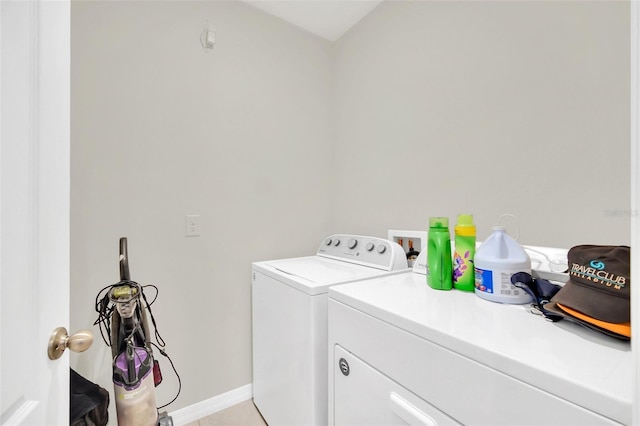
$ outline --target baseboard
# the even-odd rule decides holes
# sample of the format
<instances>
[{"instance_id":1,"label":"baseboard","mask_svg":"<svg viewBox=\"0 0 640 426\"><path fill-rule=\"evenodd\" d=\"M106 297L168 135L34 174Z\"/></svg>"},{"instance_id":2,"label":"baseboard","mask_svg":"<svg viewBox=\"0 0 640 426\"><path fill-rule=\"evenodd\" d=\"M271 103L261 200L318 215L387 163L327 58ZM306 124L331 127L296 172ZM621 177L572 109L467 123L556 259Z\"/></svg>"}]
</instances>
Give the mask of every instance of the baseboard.
<instances>
[{"instance_id":1,"label":"baseboard","mask_svg":"<svg viewBox=\"0 0 640 426\"><path fill-rule=\"evenodd\" d=\"M234 405L252 398L252 383L247 385L237 388L225 393L188 406L169 413L175 426L182 426L191 423Z\"/></svg>"}]
</instances>

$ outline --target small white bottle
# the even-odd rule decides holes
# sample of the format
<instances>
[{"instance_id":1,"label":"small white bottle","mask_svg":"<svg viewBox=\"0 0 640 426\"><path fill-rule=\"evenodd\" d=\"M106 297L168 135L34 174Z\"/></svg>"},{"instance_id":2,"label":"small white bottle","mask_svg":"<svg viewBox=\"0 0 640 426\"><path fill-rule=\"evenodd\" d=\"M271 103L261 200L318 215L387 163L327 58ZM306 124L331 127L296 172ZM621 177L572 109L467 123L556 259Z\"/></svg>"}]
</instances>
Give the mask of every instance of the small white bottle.
<instances>
[{"instance_id":1,"label":"small white bottle","mask_svg":"<svg viewBox=\"0 0 640 426\"><path fill-rule=\"evenodd\" d=\"M494 226L492 234L483 242L476 252L474 261L475 265L475 294L484 299L500 303L517 304L531 303L532 299L525 291L514 286L511 282L511 277L514 273L521 272L531 273L531 261L529 256L523 248L512 238L506 232L506 228L502 226Z\"/></svg>"}]
</instances>

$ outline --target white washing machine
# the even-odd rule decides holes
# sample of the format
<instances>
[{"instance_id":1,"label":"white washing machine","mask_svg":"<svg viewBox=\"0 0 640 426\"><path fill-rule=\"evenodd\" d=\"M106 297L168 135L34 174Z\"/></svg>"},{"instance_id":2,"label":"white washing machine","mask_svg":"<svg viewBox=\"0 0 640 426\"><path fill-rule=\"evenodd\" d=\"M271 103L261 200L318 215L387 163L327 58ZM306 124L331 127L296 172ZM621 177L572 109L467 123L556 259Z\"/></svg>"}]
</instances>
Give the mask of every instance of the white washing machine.
<instances>
[{"instance_id":1,"label":"white washing machine","mask_svg":"<svg viewBox=\"0 0 640 426\"><path fill-rule=\"evenodd\" d=\"M531 313L529 305L506 305L483 300L472 293L434 290L426 284L423 253L418 259L413 273L377 278L329 289L329 425L365 426L472 424L491 425L578 425L631 424L634 375L630 344L594 332L572 323L564 322L553 323Z\"/></svg>"},{"instance_id":2,"label":"white washing machine","mask_svg":"<svg viewBox=\"0 0 640 426\"><path fill-rule=\"evenodd\" d=\"M289 425L311 426L327 424L327 382L328 378L327 351L327 311L328 289L337 285L405 272L409 274L405 252L397 243L374 237L341 234L328 237L321 244L314 256L259 262L253 263L252 304L253 346L253 396L255 404L266 421L270 426Z\"/></svg>"}]
</instances>

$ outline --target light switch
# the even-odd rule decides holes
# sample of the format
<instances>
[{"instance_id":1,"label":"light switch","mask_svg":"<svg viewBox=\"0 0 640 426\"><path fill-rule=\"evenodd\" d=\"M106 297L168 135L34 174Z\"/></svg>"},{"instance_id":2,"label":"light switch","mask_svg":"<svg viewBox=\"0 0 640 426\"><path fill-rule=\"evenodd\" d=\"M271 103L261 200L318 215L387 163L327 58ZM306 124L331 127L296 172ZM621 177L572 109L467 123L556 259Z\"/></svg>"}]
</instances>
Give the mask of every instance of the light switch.
<instances>
[{"instance_id":1,"label":"light switch","mask_svg":"<svg viewBox=\"0 0 640 426\"><path fill-rule=\"evenodd\" d=\"M200 236L200 215L186 215L185 220L185 237L195 237Z\"/></svg>"}]
</instances>

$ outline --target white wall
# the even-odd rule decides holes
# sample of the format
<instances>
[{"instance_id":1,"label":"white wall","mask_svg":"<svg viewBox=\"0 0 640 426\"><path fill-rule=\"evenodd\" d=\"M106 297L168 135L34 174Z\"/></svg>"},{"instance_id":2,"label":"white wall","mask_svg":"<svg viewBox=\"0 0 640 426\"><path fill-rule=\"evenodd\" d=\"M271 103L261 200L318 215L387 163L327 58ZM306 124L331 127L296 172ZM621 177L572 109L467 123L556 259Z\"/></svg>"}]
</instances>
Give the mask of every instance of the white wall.
<instances>
[{"instance_id":1,"label":"white wall","mask_svg":"<svg viewBox=\"0 0 640 426\"><path fill-rule=\"evenodd\" d=\"M95 318L94 297L101 288L118 280L117 238L128 236L132 277L142 283L157 284L161 292L153 311L183 380L183 395L169 410L176 410L251 382L250 263L255 260L312 254L321 238L330 232L350 232L386 236L387 229L426 229L429 215L475 214L480 238L485 238L500 214L508 212L519 216L522 243L568 247L580 243L629 244L629 5L622 2L385 2L333 45L239 2L72 2L72 307L71 330L89 327ZM110 361L105 344L98 340L88 353L72 356L72 366L110 390ZM217 45L210 53L203 52L198 40L205 18L217 29ZM201 214L202 237L184 238L184 214ZM158 390L159 402L166 402L175 388L169 365L163 364L165 382Z\"/></svg>"},{"instance_id":2,"label":"white wall","mask_svg":"<svg viewBox=\"0 0 640 426\"><path fill-rule=\"evenodd\" d=\"M480 239L485 239L503 212L518 215L521 243L567 247L584 243L629 244L629 2L493 2L385 1L336 44L336 84L337 184L332 223L351 232L379 233L381 229L427 229L429 216L448 216L453 224L458 213L474 213ZM511 221L507 221L511 235L516 233Z\"/></svg>"},{"instance_id":3,"label":"white wall","mask_svg":"<svg viewBox=\"0 0 640 426\"><path fill-rule=\"evenodd\" d=\"M182 395L169 409L173 411L251 383L251 261L313 253L328 230L329 187L325 177L330 171L330 85L332 57L329 43L292 27L242 2L80 2L72 2L72 144L71 329L90 328L96 317L93 304L100 289L119 280L118 237L128 236L132 280L160 287L160 294L152 310L183 382ZM111 391L110 352L98 336L89 352L72 356L72 367ZM157 389L158 403L168 402L177 388L171 368L158 353L166 382ZM199 40L205 19L217 30L215 49L205 54ZM185 238L185 214L200 214L202 235L196 238Z\"/></svg>"}]
</instances>

